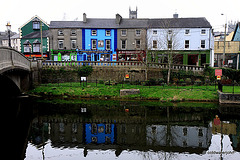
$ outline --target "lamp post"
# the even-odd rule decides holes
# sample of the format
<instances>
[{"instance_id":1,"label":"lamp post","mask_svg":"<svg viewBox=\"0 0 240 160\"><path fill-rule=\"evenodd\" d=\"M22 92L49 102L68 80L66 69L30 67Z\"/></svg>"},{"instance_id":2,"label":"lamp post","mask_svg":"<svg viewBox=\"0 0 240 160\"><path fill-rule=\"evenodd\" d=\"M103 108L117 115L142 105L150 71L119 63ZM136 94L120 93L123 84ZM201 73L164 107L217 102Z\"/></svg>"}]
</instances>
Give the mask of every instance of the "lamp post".
<instances>
[{"instance_id":1,"label":"lamp post","mask_svg":"<svg viewBox=\"0 0 240 160\"><path fill-rule=\"evenodd\" d=\"M225 28L224 35L224 43L223 56L223 66L221 67L224 67L225 63L225 55L226 41L226 34L227 22L227 18L226 16L226 21L224 27ZM225 15L223 13L220 15Z\"/></svg>"},{"instance_id":2,"label":"lamp post","mask_svg":"<svg viewBox=\"0 0 240 160\"><path fill-rule=\"evenodd\" d=\"M10 35L11 27L10 22L7 22L6 28L7 26L8 36L9 46L11 49L11 44Z\"/></svg>"}]
</instances>

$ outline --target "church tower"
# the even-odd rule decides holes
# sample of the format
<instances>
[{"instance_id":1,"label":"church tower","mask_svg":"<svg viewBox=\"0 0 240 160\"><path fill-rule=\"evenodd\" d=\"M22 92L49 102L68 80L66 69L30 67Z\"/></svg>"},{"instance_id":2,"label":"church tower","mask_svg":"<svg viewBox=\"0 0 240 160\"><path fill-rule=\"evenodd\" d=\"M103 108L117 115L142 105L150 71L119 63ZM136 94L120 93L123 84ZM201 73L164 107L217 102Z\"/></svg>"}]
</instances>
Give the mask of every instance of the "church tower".
<instances>
[{"instance_id":1,"label":"church tower","mask_svg":"<svg viewBox=\"0 0 240 160\"><path fill-rule=\"evenodd\" d=\"M136 11L132 11L130 6L129 9L129 19L137 19L137 8L136 6Z\"/></svg>"}]
</instances>

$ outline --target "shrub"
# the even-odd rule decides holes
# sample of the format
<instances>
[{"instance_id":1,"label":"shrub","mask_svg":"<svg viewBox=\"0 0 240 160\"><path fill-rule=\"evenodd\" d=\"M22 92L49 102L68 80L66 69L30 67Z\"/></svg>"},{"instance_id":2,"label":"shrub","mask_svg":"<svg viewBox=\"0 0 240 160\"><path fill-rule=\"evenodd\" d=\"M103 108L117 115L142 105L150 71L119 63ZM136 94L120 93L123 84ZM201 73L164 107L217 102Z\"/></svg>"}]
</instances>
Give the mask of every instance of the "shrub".
<instances>
[{"instance_id":1,"label":"shrub","mask_svg":"<svg viewBox=\"0 0 240 160\"><path fill-rule=\"evenodd\" d=\"M191 85L191 79L190 78L186 78L186 79L185 81L187 85Z\"/></svg>"}]
</instances>

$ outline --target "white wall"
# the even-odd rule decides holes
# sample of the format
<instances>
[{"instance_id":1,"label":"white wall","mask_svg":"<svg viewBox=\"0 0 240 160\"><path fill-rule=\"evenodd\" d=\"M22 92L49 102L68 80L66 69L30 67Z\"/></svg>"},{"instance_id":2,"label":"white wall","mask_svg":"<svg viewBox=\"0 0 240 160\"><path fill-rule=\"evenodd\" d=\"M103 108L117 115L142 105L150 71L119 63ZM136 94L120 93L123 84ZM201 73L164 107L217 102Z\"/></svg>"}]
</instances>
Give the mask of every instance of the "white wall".
<instances>
[{"instance_id":1,"label":"white wall","mask_svg":"<svg viewBox=\"0 0 240 160\"><path fill-rule=\"evenodd\" d=\"M167 43L166 41L168 33L168 30L172 30L173 32L172 36L173 41L173 49L176 50L209 50L211 47L211 36L212 38L211 29L209 28L168 28L170 29L148 29L147 31L148 49L155 50L166 50L167 48ZM152 42L153 40L157 40L158 44L158 48L157 49L153 49L152 46ZM185 49L185 40L189 40L190 44L190 45L189 49ZM201 40L205 40L205 49L201 49ZM205 34L201 34L201 30L203 29L207 30ZM153 30L157 30L157 35L155 35L153 34ZM185 34L185 30L190 30L190 32L189 34ZM168 37L172 37L171 36L168 36Z\"/></svg>"}]
</instances>

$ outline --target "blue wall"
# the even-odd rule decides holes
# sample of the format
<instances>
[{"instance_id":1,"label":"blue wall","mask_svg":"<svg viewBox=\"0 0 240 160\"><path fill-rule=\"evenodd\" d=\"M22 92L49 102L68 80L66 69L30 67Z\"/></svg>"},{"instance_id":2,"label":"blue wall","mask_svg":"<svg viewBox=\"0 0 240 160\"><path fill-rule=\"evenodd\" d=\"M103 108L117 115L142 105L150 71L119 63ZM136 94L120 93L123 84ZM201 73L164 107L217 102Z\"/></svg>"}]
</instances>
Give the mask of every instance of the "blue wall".
<instances>
[{"instance_id":1,"label":"blue wall","mask_svg":"<svg viewBox=\"0 0 240 160\"><path fill-rule=\"evenodd\" d=\"M110 139L110 143L113 144L115 139L114 136L114 129L115 125L114 124L110 124L111 131L109 132L111 133L106 133L106 124L100 123L102 124L96 124L97 126L97 133L92 133L92 124L86 124L85 126L86 140L86 144L93 143L92 141L92 137L93 137L97 138L97 142L93 142L99 144L106 143L106 137L109 137ZM100 130L103 129L105 130ZM102 129L99 129L100 128Z\"/></svg>"},{"instance_id":2,"label":"blue wall","mask_svg":"<svg viewBox=\"0 0 240 160\"><path fill-rule=\"evenodd\" d=\"M78 60L83 61L87 60L92 61L98 61L102 60L107 61L105 60L112 61L116 61L116 59L113 59L113 54L117 55L116 54L117 42L117 29L83 29L82 32L82 49L85 50L92 50L92 40L96 40L96 50L100 50L104 52L102 53L99 53L97 54L93 52L94 53L87 53L87 57L86 54L86 52L84 56L80 55L78 59ZM111 53L105 52L104 51L106 50L106 40L110 40L111 41L110 45L110 49ZM96 30L97 31L97 35L92 35L92 30ZM108 37L106 34L106 30L109 30L111 34ZM103 41L103 46L99 46L98 43L99 41Z\"/></svg>"}]
</instances>

